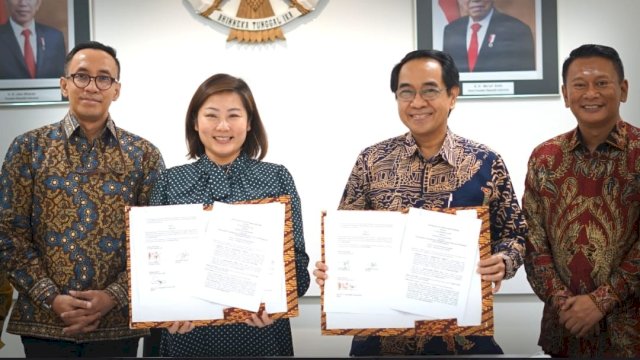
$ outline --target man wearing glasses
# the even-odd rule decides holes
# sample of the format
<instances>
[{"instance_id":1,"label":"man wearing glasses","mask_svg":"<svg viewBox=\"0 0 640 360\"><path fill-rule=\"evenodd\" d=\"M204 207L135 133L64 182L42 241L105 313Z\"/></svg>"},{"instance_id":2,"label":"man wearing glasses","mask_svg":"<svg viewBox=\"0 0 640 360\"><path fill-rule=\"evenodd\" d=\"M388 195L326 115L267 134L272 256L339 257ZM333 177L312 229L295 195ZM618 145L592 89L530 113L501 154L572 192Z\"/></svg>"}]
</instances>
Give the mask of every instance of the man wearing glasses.
<instances>
[{"instance_id":1,"label":"man wearing glasses","mask_svg":"<svg viewBox=\"0 0 640 360\"><path fill-rule=\"evenodd\" d=\"M494 292L498 292L502 280L512 278L523 261L524 244L527 228L503 159L486 146L456 135L448 129L448 116L453 109L460 91L459 73L450 54L435 50L417 50L407 54L393 69L391 75L391 90L395 95L400 119L409 130L406 134L389 139L364 149L358 157L346 185L339 207L345 210L377 210L400 211L411 207L429 209L451 207L488 206L490 214L490 228L493 256L480 261L478 271L484 280L494 282ZM350 356L502 354L501 347L489 336L401 337L396 336L374 337L354 336ZM322 285L331 273L324 263L317 261L314 273L318 284Z\"/></svg>"},{"instance_id":2,"label":"man wearing glasses","mask_svg":"<svg viewBox=\"0 0 640 360\"><path fill-rule=\"evenodd\" d=\"M65 74L60 80L62 94L69 99L69 112L61 121L28 132L16 138L8 150L0 175L0 271L6 271L12 284L19 294L8 324L8 332L20 335L27 357L136 357L139 338L147 333L128 328L128 291L126 267L125 205L147 205L149 191L164 165L160 152L153 144L116 126L109 114L110 103L118 99L121 85L119 81L120 65L114 49L97 42L88 42L76 46L65 58Z\"/></svg>"}]
</instances>

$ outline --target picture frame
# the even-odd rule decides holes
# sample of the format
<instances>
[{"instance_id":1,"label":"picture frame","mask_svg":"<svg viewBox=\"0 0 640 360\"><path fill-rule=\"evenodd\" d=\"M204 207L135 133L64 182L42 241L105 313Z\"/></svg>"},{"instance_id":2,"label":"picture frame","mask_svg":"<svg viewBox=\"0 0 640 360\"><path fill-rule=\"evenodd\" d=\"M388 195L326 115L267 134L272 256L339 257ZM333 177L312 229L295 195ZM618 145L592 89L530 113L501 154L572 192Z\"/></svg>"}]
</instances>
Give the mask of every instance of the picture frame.
<instances>
[{"instance_id":1,"label":"picture frame","mask_svg":"<svg viewBox=\"0 0 640 360\"><path fill-rule=\"evenodd\" d=\"M518 50L510 56L497 57L490 60L486 59L493 50L494 54L503 44L519 44L519 41L505 40L509 35L500 35L490 23L479 48L477 64L480 65L484 50L485 60L482 69L470 71L466 51L466 40L453 41L454 30L462 26L466 29L468 21L461 19L458 23L450 26L445 33L445 26L454 23L458 11L458 18L469 19L466 15L465 2L458 0L416 0L415 6L416 16L416 40L418 49L432 49L443 50L452 55L460 72L461 98L525 97L534 96L559 96L558 52L557 45L557 9L556 0L494 0L494 11L491 22L498 12L519 20L530 28L533 37L534 59L530 69L508 68L502 59L515 59L524 52ZM518 66L529 61L513 60L510 66ZM452 44L463 46L464 55L460 57L461 52L455 51L456 47ZM493 65L504 68L492 70ZM509 50L508 45L501 48Z\"/></svg>"},{"instance_id":2,"label":"picture frame","mask_svg":"<svg viewBox=\"0 0 640 360\"><path fill-rule=\"evenodd\" d=\"M35 78L30 78L24 74L24 65L17 62L15 51L22 51L16 46L16 42L11 43L13 34L8 25L10 14L3 0L0 4L0 13L6 21L0 27L4 26L5 33L0 40L0 82L0 106L44 105L66 103L67 99L62 96L60 89L60 77L64 71L64 57L76 44L91 40L91 16L90 1L82 0L48 0L42 2L40 7L35 16L36 26L36 35L35 44L37 48L36 57L43 65L37 64L37 74ZM40 24L51 30L40 32ZM60 44L60 32L63 36L64 50ZM48 67L45 61L50 61ZM13 66L17 64L22 66Z\"/></svg>"}]
</instances>

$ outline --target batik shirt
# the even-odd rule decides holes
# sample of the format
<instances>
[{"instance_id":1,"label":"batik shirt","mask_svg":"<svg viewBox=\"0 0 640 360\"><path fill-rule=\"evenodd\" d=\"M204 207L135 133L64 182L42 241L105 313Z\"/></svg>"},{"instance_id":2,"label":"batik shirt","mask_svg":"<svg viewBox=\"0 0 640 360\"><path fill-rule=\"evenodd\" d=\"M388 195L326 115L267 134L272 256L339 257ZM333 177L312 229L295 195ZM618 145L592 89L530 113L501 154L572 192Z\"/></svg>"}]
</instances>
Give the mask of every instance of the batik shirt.
<instances>
[{"instance_id":1,"label":"batik shirt","mask_svg":"<svg viewBox=\"0 0 640 360\"><path fill-rule=\"evenodd\" d=\"M148 141L116 127L112 119L108 118L105 128L97 138L89 142L74 116L68 114L62 121L30 131L16 138L8 149L0 177L0 267L7 272L12 283L19 293L8 326L8 332L21 335L72 341L114 340L135 337L147 333L139 330L130 330L128 326L128 289L126 268L125 205L147 205L151 187L164 165L160 152ZM97 329L87 334L63 335L64 322L46 306L45 300L54 294L66 294L70 290L105 290L118 304L101 319Z\"/></svg>"},{"instance_id":2,"label":"batik shirt","mask_svg":"<svg viewBox=\"0 0 640 360\"><path fill-rule=\"evenodd\" d=\"M294 245L298 296L305 295L311 281L307 270L309 258L305 251L304 237L302 223L301 203L292 177L284 166L251 159L244 152L229 165L220 167L203 154L196 162L168 169L161 177L151 193L151 205L200 204L230 203L289 195L291 200ZM172 335L165 331L161 334L160 355L171 357L207 357L230 356L236 357L261 356L294 356L290 324L288 319L278 319L271 325L261 328L253 327L242 323L229 325L197 327L189 333Z\"/></svg>"},{"instance_id":3,"label":"batik shirt","mask_svg":"<svg viewBox=\"0 0 640 360\"><path fill-rule=\"evenodd\" d=\"M448 129L443 145L437 154L428 160L423 157L413 137L410 133L383 141L362 151L358 158L346 185L339 208L349 210L383 210L398 211L412 207L426 209L453 207L488 206L490 214L490 226L492 253L502 253L506 266L505 280L513 277L523 260L524 242L527 228L506 167L501 157L487 147L456 135ZM351 355L403 355L501 353L501 349L492 338L479 336L457 337L354 337Z\"/></svg>"},{"instance_id":4,"label":"batik shirt","mask_svg":"<svg viewBox=\"0 0 640 360\"><path fill-rule=\"evenodd\" d=\"M539 343L546 352L558 355L596 357L640 357L640 244L639 240L640 192L640 130L620 120L605 141L591 153L582 142L578 129L556 137L536 147L529 160L523 202L524 210L530 229L527 245L525 266L531 286L540 299L545 303ZM592 335L579 339L572 335L558 321L558 307L568 296L588 294L605 317L600 321L600 336Z\"/></svg>"},{"instance_id":5,"label":"batik shirt","mask_svg":"<svg viewBox=\"0 0 640 360\"><path fill-rule=\"evenodd\" d=\"M1 336L5 318L8 313L11 306L13 293L13 289L10 284L5 274L0 272L0 334ZM0 340L0 349L4 348L4 343Z\"/></svg>"}]
</instances>

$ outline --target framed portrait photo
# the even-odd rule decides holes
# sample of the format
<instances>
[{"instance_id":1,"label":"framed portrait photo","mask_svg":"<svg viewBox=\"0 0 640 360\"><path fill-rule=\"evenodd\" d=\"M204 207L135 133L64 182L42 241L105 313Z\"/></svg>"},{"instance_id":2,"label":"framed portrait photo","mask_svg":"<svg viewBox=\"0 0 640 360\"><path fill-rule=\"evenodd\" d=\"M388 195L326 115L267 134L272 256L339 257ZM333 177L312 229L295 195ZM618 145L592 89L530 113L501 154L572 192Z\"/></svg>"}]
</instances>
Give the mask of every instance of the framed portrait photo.
<instances>
[{"instance_id":1,"label":"framed portrait photo","mask_svg":"<svg viewBox=\"0 0 640 360\"><path fill-rule=\"evenodd\" d=\"M461 97L476 98L491 97L544 96L559 94L558 54L557 45L557 11L556 0L416 0L417 49L441 49L452 56L460 73L461 87Z\"/></svg>"},{"instance_id":2,"label":"framed portrait photo","mask_svg":"<svg viewBox=\"0 0 640 360\"><path fill-rule=\"evenodd\" d=\"M0 106L49 104L67 102L62 96L59 85L61 77L64 73L64 60L68 51L78 43L90 40L90 1L84 0L1 0L0 5Z\"/></svg>"}]
</instances>

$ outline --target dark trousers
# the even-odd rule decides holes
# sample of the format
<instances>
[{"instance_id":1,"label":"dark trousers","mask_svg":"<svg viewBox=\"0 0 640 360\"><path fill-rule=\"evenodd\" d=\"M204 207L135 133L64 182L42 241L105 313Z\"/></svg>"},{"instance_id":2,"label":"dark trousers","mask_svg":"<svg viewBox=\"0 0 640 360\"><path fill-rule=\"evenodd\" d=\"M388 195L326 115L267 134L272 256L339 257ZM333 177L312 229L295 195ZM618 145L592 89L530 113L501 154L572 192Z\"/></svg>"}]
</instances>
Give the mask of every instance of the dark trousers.
<instances>
[{"instance_id":1,"label":"dark trousers","mask_svg":"<svg viewBox=\"0 0 640 360\"><path fill-rule=\"evenodd\" d=\"M70 357L136 357L138 348L139 338L126 339L122 340L87 342L81 343L59 340L46 339L26 336L21 336L26 358Z\"/></svg>"},{"instance_id":2,"label":"dark trousers","mask_svg":"<svg viewBox=\"0 0 640 360\"><path fill-rule=\"evenodd\" d=\"M160 345L161 339L162 329L158 328L151 328L149 336L144 337L143 344L143 357L160 357Z\"/></svg>"}]
</instances>

